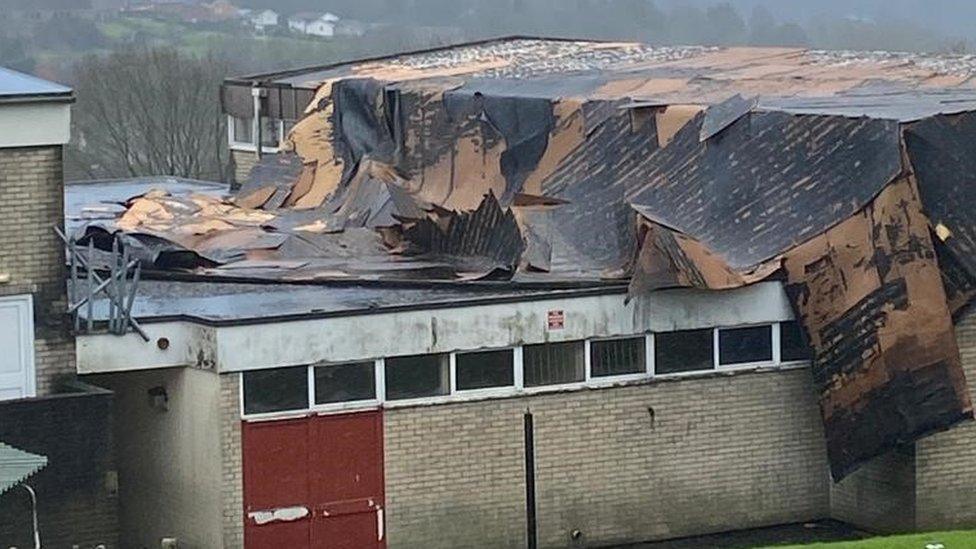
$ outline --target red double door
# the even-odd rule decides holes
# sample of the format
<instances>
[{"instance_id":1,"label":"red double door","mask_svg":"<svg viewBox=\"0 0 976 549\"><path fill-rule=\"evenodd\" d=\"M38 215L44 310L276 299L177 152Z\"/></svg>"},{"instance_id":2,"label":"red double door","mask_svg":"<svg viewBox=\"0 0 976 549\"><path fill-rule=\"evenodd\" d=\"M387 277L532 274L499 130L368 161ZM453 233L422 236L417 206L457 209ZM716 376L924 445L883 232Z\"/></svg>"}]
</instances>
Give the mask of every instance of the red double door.
<instances>
[{"instance_id":1,"label":"red double door","mask_svg":"<svg viewBox=\"0 0 976 549\"><path fill-rule=\"evenodd\" d=\"M244 422L242 430L243 470L245 513L245 548L250 549L304 548L325 549L385 549L383 446L381 411L262 422Z\"/></svg>"}]
</instances>

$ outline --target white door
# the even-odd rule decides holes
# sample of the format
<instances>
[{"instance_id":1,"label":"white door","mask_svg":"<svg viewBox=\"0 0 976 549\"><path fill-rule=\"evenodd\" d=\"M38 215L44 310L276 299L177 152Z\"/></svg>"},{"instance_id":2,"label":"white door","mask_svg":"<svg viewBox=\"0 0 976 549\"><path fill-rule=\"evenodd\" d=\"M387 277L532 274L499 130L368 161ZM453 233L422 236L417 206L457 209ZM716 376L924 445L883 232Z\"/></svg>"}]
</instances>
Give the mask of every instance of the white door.
<instances>
[{"instance_id":1,"label":"white door","mask_svg":"<svg viewBox=\"0 0 976 549\"><path fill-rule=\"evenodd\" d=\"M35 396L35 374L33 344L33 334L32 295L21 295L20 296L0 297L0 400L12 399Z\"/></svg>"}]
</instances>

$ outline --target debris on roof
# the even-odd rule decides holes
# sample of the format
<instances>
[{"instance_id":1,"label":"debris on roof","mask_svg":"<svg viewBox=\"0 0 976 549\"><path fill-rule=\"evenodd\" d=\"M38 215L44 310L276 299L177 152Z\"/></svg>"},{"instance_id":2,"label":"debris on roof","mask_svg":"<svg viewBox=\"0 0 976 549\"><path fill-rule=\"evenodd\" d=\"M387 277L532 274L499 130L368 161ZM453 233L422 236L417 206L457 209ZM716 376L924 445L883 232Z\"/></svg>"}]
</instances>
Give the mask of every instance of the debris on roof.
<instances>
[{"instance_id":1,"label":"debris on roof","mask_svg":"<svg viewBox=\"0 0 976 549\"><path fill-rule=\"evenodd\" d=\"M976 224L972 176L976 171L976 61L967 57L811 51L793 48L657 48L638 44L511 39L227 82L222 96L228 113L250 112L251 95L239 89L260 82L271 90L264 107L272 118L304 113L283 144L284 154L265 156L234 200L149 193L131 200L121 218L88 227L90 236L120 232L158 269L190 268L203 275L314 281L345 280L471 280L630 281L632 295L669 287L730 288L770 278L785 279L793 307L817 353L814 364L833 475L838 481L870 458L973 416L950 317L976 293Z\"/></svg>"}]
</instances>

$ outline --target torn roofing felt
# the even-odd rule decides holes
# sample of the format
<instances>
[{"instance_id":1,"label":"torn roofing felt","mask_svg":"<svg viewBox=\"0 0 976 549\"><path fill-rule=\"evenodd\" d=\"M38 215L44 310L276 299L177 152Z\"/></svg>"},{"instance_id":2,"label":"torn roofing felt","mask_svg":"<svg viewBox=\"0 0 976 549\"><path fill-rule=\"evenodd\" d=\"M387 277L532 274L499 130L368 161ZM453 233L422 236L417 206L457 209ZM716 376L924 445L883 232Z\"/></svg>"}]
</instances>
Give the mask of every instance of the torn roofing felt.
<instances>
[{"instance_id":1,"label":"torn roofing felt","mask_svg":"<svg viewBox=\"0 0 976 549\"><path fill-rule=\"evenodd\" d=\"M838 480L872 457L973 416L950 318L976 291L974 188L976 128L976 62L966 57L811 51L792 48L657 48L638 44L509 39L228 82L223 93L226 112L248 116L252 95L237 88L259 82L271 90L262 107L270 117L285 117L300 95L308 104L277 155L265 155L239 193L230 200L151 193L131 199L120 219L88 227L97 240L116 232L157 269L192 269L204 276L328 282L334 280L445 281L497 280L595 284L608 280L630 280L632 296L668 287L731 288L776 276L784 280L795 312L816 352L814 366L833 477Z\"/></svg>"}]
</instances>

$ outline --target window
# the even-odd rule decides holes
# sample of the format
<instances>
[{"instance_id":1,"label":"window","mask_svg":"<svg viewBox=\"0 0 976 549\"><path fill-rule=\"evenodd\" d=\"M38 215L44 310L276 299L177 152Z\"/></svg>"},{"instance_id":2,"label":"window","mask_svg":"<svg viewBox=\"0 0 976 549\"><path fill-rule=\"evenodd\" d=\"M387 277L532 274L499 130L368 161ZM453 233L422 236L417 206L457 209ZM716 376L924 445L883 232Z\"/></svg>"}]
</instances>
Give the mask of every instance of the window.
<instances>
[{"instance_id":1,"label":"window","mask_svg":"<svg viewBox=\"0 0 976 549\"><path fill-rule=\"evenodd\" d=\"M680 373L713 369L713 329L700 329L658 333L654 335L655 365L655 374L667 374Z\"/></svg>"},{"instance_id":2,"label":"window","mask_svg":"<svg viewBox=\"0 0 976 549\"><path fill-rule=\"evenodd\" d=\"M446 395L450 393L449 372L449 356L445 354L435 354L431 355L418 355L387 358L385 364L386 396L388 400L394 400Z\"/></svg>"},{"instance_id":3,"label":"window","mask_svg":"<svg viewBox=\"0 0 976 549\"><path fill-rule=\"evenodd\" d=\"M255 414L293 410L298 410L308 408L308 368L303 366L244 372L243 377L244 409L245 414Z\"/></svg>"},{"instance_id":4,"label":"window","mask_svg":"<svg viewBox=\"0 0 976 549\"><path fill-rule=\"evenodd\" d=\"M719 365L728 365L767 362L771 362L773 358L772 341L772 325L726 329L718 329Z\"/></svg>"},{"instance_id":5,"label":"window","mask_svg":"<svg viewBox=\"0 0 976 549\"><path fill-rule=\"evenodd\" d=\"M315 404L322 404L368 400L372 400L376 398L375 373L375 367L373 362L363 362L359 363L317 366L314 370L315 396Z\"/></svg>"},{"instance_id":6,"label":"window","mask_svg":"<svg viewBox=\"0 0 976 549\"><path fill-rule=\"evenodd\" d=\"M803 334L800 326L797 321L780 322L780 332L781 362L811 360L813 357L813 351L808 345Z\"/></svg>"},{"instance_id":7,"label":"window","mask_svg":"<svg viewBox=\"0 0 976 549\"><path fill-rule=\"evenodd\" d=\"M591 377L599 377L641 373L645 371L645 340L642 336L634 338L592 341L590 345L590 355Z\"/></svg>"},{"instance_id":8,"label":"window","mask_svg":"<svg viewBox=\"0 0 976 549\"><path fill-rule=\"evenodd\" d=\"M570 342L529 345L523 346L524 383L525 387L570 383L585 380L584 344L581 340Z\"/></svg>"},{"instance_id":9,"label":"window","mask_svg":"<svg viewBox=\"0 0 976 549\"><path fill-rule=\"evenodd\" d=\"M233 143L248 144L253 144L252 125L252 119L250 118L231 117L231 139Z\"/></svg>"},{"instance_id":10,"label":"window","mask_svg":"<svg viewBox=\"0 0 976 549\"><path fill-rule=\"evenodd\" d=\"M500 387L508 387L514 385L513 351L509 349L466 353L457 353L456 358L456 385L458 390L467 390Z\"/></svg>"},{"instance_id":11,"label":"window","mask_svg":"<svg viewBox=\"0 0 976 549\"><path fill-rule=\"evenodd\" d=\"M281 129L280 120L263 117L261 119L261 143L263 148L277 148L279 144L279 133Z\"/></svg>"}]
</instances>

